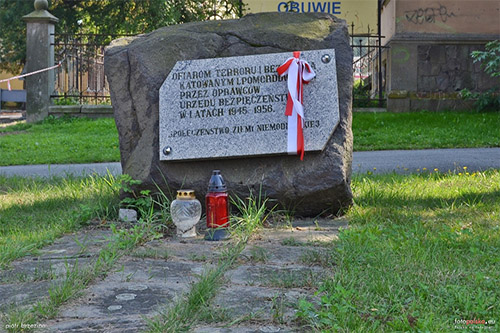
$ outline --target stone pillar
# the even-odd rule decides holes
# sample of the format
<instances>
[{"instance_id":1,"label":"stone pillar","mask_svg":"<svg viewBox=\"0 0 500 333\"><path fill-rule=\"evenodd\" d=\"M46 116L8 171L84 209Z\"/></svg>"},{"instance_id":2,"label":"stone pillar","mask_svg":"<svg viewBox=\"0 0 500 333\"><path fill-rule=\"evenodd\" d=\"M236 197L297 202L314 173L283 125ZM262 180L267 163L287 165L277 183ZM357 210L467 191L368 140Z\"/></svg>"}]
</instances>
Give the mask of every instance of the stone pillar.
<instances>
[{"instance_id":1,"label":"stone pillar","mask_svg":"<svg viewBox=\"0 0 500 333\"><path fill-rule=\"evenodd\" d=\"M48 4L47 0L34 0L35 11L22 17L27 24L26 57L26 71L27 73L52 66L54 65L54 30L54 26L59 20L48 12ZM26 77L27 102L26 106L27 122L35 122L43 119L48 116L50 101L50 96L54 89L54 85L55 75L53 70L49 70L41 73Z\"/></svg>"}]
</instances>

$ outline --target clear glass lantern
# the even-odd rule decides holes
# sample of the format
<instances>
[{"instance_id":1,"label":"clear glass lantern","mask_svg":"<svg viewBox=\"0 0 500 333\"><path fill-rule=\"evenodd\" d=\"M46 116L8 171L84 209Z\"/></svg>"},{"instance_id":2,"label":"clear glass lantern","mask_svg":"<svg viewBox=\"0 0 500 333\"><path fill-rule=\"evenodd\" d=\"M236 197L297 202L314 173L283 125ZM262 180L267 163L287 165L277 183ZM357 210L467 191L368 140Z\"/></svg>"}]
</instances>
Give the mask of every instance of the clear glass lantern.
<instances>
[{"instance_id":1,"label":"clear glass lantern","mask_svg":"<svg viewBox=\"0 0 500 333\"><path fill-rule=\"evenodd\" d=\"M171 213L172 219L177 228L177 236L183 237L183 238L196 236L196 231L195 227L200 219L202 211L201 204L196 198L195 195L194 190L185 189L177 190L177 197L171 204Z\"/></svg>"}]
</instances>

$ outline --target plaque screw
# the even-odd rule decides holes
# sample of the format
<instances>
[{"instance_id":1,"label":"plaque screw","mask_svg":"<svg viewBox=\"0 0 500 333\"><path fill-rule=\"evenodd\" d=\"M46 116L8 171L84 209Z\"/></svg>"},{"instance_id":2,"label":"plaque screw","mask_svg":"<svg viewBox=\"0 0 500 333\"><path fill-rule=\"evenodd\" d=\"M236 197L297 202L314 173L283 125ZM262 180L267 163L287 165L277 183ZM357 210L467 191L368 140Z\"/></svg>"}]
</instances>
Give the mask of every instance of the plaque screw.
<instances>
[{"instance_id":1,"label":"plaque screw","mask_svg":"<svg viewBox=\"0 0 500 333\"><path fill-rule=\"evenodd\" d=\"M169 155L171 153L172 149L170 146L167 146L163 148L163 154L165 155Z\"/></svg>"},{"instance_id":2,"label":"plaque screw","mask_svg":"<svg viewBox=\"0 0 500 333\"><path fill-rule=\"evenodd\" d=\"M329 63L331 59L330 55L326 54L321 57L321 61L324 63Z\"/></svg>"}]
</instances>

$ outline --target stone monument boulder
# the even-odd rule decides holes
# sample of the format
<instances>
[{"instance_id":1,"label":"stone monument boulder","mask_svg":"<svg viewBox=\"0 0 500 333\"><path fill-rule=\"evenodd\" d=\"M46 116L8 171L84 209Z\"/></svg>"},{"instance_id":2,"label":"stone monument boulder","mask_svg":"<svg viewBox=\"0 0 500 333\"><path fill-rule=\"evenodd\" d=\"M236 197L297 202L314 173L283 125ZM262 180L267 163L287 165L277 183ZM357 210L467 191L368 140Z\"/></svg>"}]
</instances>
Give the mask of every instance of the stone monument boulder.
<instances>
[{"instance_id":1,"label":"stone monument boulder","mask_svg":"<svg viewBox=\"0 0 500 333\"><path fill-rule=\"evenodd\" d=\"M261 190L266 196L279 202L282 207L303 216L340 213L352 204L352 195L350 187L352 156L352 56L346 22L328 14L316 13L301 14L295 13L260 13L246 16L238 20L212 21L191 23L165 27L148 34L115 40L105 51L105 70L109 83L116 124L119 133L122 171L143 182L137 189L156 189L157 184L167 192L183 188L194 189L198 198L203 202L212 170L219 169L224 177L230 193L242 197L248 196L249 192ZM338 124L321 151L306 152L303 162L298 156L282 154L278 155L259 155L258 150L254 156L223 157L171 161L160 159L164 147L160 147L160 88L178 61L289 52L322 49L335 49L335 55L338 92ZM224 145L231 145L232 136L228 135L222 138ZM198 147L198 149L217 149L217 147ZM324 106L326 114L330 111L328 106Z\"/></svg>"}]
</instances>

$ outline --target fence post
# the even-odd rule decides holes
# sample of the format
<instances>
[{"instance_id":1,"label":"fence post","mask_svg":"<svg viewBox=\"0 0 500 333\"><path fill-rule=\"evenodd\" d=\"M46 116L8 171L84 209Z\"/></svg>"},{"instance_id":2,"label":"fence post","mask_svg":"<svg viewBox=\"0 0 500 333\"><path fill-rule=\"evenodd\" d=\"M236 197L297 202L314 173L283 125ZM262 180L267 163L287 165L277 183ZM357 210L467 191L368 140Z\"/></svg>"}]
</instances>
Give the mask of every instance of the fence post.
<instances>
[{"instance_id":1,"label":"fence post","mask_svg":"<svg viewBox=\"0 0 500 333\"><path fill-rule=\"evenodd\" d=\"M52 66L54 65L54 25L60 20L48 12L48 4L47 0L34 0L35 11L22 17L27 24L26 55L26 71L27 73ZM43 119L48 116L50 101L50 96L54 89L54 71L50 70L41 73L26 77L27 102L26 107L27 122L35 122Z\"/></svg>"}]
</instances>

